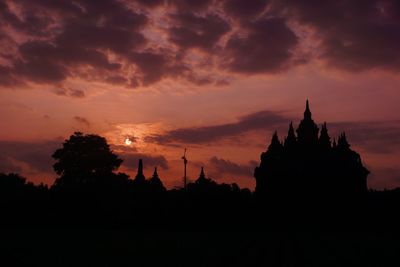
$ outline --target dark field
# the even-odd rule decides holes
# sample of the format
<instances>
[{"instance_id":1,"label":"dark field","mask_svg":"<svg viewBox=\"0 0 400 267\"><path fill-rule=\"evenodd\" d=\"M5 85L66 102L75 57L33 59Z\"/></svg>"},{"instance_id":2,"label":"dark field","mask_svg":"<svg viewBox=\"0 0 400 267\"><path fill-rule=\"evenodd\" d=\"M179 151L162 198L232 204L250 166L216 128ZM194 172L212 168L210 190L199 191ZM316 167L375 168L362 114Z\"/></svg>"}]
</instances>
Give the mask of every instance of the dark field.
<instances>
[{"instance_id":1,"label":"dark field","mask_svg":"<svg viewBox=\"0 0 400 267\"><path fill-rule=\"evenodd\" d=\"M126 230L3 230L1 232L1 266L399 266L400 262L399 253L400 249L399 234L393 234L381 232L347 232L334 233L298 232L294 233L282 232L278 233L267 232L141 232Z\"/></svg>"}]
</instances>

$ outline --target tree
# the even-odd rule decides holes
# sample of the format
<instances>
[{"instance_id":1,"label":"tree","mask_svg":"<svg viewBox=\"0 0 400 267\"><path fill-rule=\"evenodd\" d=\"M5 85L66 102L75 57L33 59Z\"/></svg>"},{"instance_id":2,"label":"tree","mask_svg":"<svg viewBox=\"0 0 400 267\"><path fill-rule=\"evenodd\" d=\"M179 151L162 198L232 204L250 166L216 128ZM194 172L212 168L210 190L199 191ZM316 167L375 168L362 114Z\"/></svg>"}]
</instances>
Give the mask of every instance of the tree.
<instances>
[{"instance_id":1,"label":"tree","mask_svg":"<svg viewBox=\"0 0 400 267\"><path fill-rule=\"evenodd\" d=\"M56 184L76 184L89 183L96 177L104 177L112 175L114 171L118 169L123 160L112 152L105 138L100 136L91 134L85 135L79 132L75 132L70 138L63 143L63 147L56 150L52 156L57 161L53 166L54 170L60 177L56 182Z\"/></svg>"}]
</instances>

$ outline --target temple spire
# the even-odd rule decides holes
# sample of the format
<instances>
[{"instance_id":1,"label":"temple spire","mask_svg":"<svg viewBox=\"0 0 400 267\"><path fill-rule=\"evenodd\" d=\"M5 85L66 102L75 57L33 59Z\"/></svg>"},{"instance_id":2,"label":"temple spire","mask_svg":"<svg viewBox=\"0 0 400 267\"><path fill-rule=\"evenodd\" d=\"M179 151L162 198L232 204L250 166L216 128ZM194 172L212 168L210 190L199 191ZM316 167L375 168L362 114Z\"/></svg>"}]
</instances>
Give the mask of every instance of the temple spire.
<instances>
[{"instance_id":1,"label":"temple spire","mask_svg":"<svg viewBox=\"0 0 400 267\"><path fill-rule=\"evenodd\" d=\"M143 173L143 163L142 159L139 159L137 174L135 178L135 180L140 181L145 181L145 177Z\"/></svg>"},{"instance_id":2,"label":"temple spire","mask_svg":"<svg viewBox=\"0 0 400 267\"><path fill-rule=\"evenodd\" d=\"M268 146L267 153L270 155L276 155L281 153L283 149L283 146L279 139L277 131L275 131L272 137L270 145Z\"/></svg>"},{"instance_id":3,"label":"temple spire","mask_svg":"<svg viewBox=\"0 0 400 267\"><path fill-rule=\"evenodd\" d=\"M339 136L337 144L337 147L341 149L347 149L351 146L350 145L347 140L345 132L342 132Z\"/></svg>"},{"instance_id":4,"label":"temple spire","mask_svg":"<svg viewBox=\"0 0 400 267\"><path fill-rule=\"evenodd\" d=\"M205 175L204 171L204 167L201 167L201 171L198 179L205 179L206 178Z\"/></svg>"},{"instance_id":5,"label":"temple spire","mask_svg":"<svg viewBox=\"0 0 400 267\"><path fill-rule=\"evenodd\" d=\"M201 167L201 171L199 176L197 180L196 179L196 184L200 185L204 185L204 184L208 183L208 180L205 175L204 171L204 167Z\"/></svg>"},{"instance_id":6,"label":"temple spire","mask_svg":"<svg viewBox=\"0 0 400 267\"><path fill-rule=\"evenodd\" d=\"M159 177L157 170L157 166L156 168L155 166L153 175L149 180L149 184L156 190L160 190L165 191L165 188L160 178Z\"/></svg>"},{"instance_id":7,"label":"temple spire","mask_svg":"<svg viewBox=\"0 0 400 267\"><path fill-rule=\"evenodd\" d=\"M312 114L309 107L309 101L307 98L306 103L306 108L304 112L304 119L310 119L312 118Z\"/></svg>"},{"instance_id":8,"label":"temple spire","mask_svg":"<svg viewBox=\"0 0 400 267\"><path fill-rule=\"evenodd\" d=\"M312 117L311 110L310 112L309 100L307 99L306 103L306 107L304 113L304 119L301 121L297 130L297 138L299 145L303 147L309 145L314 146L317 144L318 140L318 135L319 129L318 127L313 120Z\"/></svg>"},{"instance_id":9,"label":"temple spire","mask_svg":"<svg viewBox=\"0 0 400 267\"><path fill-rule=\"evenodd\" d=\"M155 166L154 171L152 178L159 178L157 170L157 166L156 168Z\"/></svg>"},{"instance_id":10,"label":"temple spire","mask_svg":"<svg viewBox=\"0 0 400 267\"><path fill-rule=\"evenodd\" d=\"M289 126L288 134L284 142L284 145L286 149L288 149L293 148L296 144L297 140L295 134L294 128L293 127L293 123L291 122Z\"/></svg>"},{"instance_id":11,"label":"temple spire","mask_svg":"<svg viewBox=\"0 0 400 267\"><path fill-rule=\"evenodd\" d=\"M329 136L327 126L325 121L321 128L321 133L319 139L319 143L321 147L321 148L328 149L331 147L331 143L330 138Z\"/></svg>"}]
</instances>

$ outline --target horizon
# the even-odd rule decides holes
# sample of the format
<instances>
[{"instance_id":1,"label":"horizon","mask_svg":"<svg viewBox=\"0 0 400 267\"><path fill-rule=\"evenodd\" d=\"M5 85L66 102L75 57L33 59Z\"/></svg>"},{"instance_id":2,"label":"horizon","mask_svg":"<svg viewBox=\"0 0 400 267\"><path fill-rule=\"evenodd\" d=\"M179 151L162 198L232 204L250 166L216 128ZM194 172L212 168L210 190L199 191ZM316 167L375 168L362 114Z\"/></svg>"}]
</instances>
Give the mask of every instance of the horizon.
<instances>
[{"instance_id":1,"label":"horizon","mask_svg":"<svg viewBox=\"0 0 400 267\"><path fill-rule=\"evenodd\" d=\"M146 168L149 172L153 167L153 170L160 166L158 163L151 167L145 165L146 161L143 162L143 158L139 153L137 159L135 158L131 159L132 163L130 167L124 164L124 158L121 165L115 172L127 174L130 179L134 179L139 173L146 178L147 181L151 176L145 174ZM233 175L237 175L241 173L241 171L253 171L258 165L259 167L259 162L255 161L250 161L253 166L248 168L243 168L241 169L238 165L234 165L234 163L220 159L224 164L230 164L233 170L232 173ZM327 132L331 139L330 143L335 145L340 136L345 134L346 130L333 129L337 131L337 136L330 136L329 128L327 128ZM199 171L200 176L204 175L204 169L207 169L207 165L201 165L201 163L195 162L192 167L196 167ZM173 186L167 186L168 189L179 188L184 188L184 175L182 175L181 181ZM285 139L288 135L279 136L278 130L269 131L275 134L282 145L284 144ZM132 143L136 142L133 138L129 136L125 138L124 143L127 147L131 147ZM309 101L307 98L306 102L304 114L304 120L307 112L308 112L312 119L312 114L311 110L309 106ZM243 187L241 188L249 188L250 190L254 190L255 182L249 186L243 185L243 181L238 180L241 182L237 183ZM216 173L213 175L217 175L217 178L208 176L206 173L205 177L210 178L218 182L218 176L223 176L225 173ZM187 176L187 183L193 183L199 177L193 177ZM73 134L94 135L99 135L91 133L83 133L78 131ZM117 146L113 144L109 144L111 149L115 148L118 150ZM187 152L187 148L184 148L184 155L180 158L186 157ZM292 120L290 124L295 129L297 128L295 123L294 125ZM236 183L229 180L223 183ZM189 133L194 129L186 128ZM214 157L210 160L220 160L216 157ZM324 122L323 124L327 127L328 123ZM266 147L268 147L270 143L266 143ZM119 171L122 169L129 173L125 173L124 171ZM321 129L317 124L319 131L321 131ZM52 184L47 183L48 186L52 186ZM135 167L138 170L135 174ZM61 148L63 144L60 144L59 148ZM139 165L134 165L137 161ZM164 181L169 181L169 179L165 179ZM370 189L374 189L375 188L367 187ZM168 167L164 167L164 169L168 169ZM251 178L255 178L253 174ZM122 156L116 153L117 156ZM161 162L161 169L163 165ZM24 178L28 178L29 182L29 176ZM66 142L67 138L63 141ZM267 150L260 152L262 153ZM136 162L133 162L134 159ZM114 153L116 152L112 150ZM168 162L166 158L166 162ZM128 174L132 173L132 175ZM41 184L44 182L40 182ZM142 156L146 157L145 155Z\"/></svg>"},{"instance_id":2,"label":"horizon","mask_svg":"<svg viewBox=\"0 0 400 267\"><path fill-rule=\"evenodd\" d=\"M153 168L157 165L160 178L169 189L182 184L184 148L188 148L188 176L193 182L204 165L207 176L219 182L234 183L253 189L255 184L253 172L276 129L282 142L291 120L297 128L302 117L305 99L309 99L313 117L319 126L326 121L332 139L345 130L352 148L360 154L364 164L371 172L368 178L369 189L400 188L400 105L399 51L400 39L395 37L400 29L400 9L396 0L368 1L364 3L325 1L310 9L304 1L255 1L246 4L242 1L124 1L110 0L99 2L86 0L50 2L46 1L0 0L0 49L0 172L17 172L36 184L42 182L51 185L58 176L53 172L51 155L74 131L105 136L112 150L125 160L119 171L135 176L138 158L143 158L146 176L151 176Z\"/></svg>"}]
</instances>

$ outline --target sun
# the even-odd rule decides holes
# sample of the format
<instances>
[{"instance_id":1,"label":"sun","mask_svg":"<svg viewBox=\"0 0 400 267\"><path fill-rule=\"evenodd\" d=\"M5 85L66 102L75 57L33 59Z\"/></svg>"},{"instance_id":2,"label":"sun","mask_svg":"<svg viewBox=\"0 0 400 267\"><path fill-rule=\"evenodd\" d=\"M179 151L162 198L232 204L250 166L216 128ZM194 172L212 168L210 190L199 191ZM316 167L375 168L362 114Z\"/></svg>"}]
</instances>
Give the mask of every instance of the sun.
<instances>
[{"instance_id":1,"label":"sun","mask_svg":"<svg viewBox=\"0 0 400 267\"><path fill-rule=\"evenodd\" d=\"M130 138L127 137L125 140L125 144L129 146L132 144L132 140L131 142Z\"/></svg>"}]
</instances>

